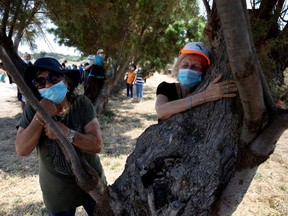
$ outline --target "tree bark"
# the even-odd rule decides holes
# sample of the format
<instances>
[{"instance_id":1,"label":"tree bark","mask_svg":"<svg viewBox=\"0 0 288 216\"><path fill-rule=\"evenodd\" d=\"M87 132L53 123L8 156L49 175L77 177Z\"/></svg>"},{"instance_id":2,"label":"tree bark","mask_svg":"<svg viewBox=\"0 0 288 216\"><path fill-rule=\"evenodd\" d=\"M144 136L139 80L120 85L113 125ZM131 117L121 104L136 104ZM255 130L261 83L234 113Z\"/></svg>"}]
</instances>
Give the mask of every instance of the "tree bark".
<instances>
[{"instance_id":1,"label":"tree bark","mask_svg":"<svg viewBox=\"0 0 288 216\"><path fill-rule=\"evenodd\" d=\"M224 99L216 102L197 107L190 111L176 115L168 119L150 127L138 138L135 150L128 158L124 172L115 182L112 186L113 191L117 191L125 203L121 215L209 215L220 193L223 188L234 174L236 168L237 152L237 145L240 135L239 130L240 122L239 115L233 111L235 104L235 100Z\"/></svg>"},{"instance_id":2,"label":"tree bark","mask_svg":"<svg viewBox=\"0 0 288 216\"><path fill-rule=\"evenodd\" d=\"M267 160L274 150L277 140L288 126L287 121L288 116L287 111L277 110L274 106L257 59L245 5L245 1L215 0L216 8L209 10L214 19L209 19L211 46L213 54L213 64L206 73L205 79L196 92L204 90L212 79L221 72L225 79L235 77L239 90L239 97L219 100L199 106L151 126L138 138L135 149L127 159L125 170L112 186L107 188L83 160L79 159L53 121L45 112L26 85L14 66L20 58L15 56L16 51L10 47L10 53L6 54L6 49L9 50L10 40L7 48L3 48L6 44L1 44L0 56L10 70L10 73L28 100L41 114L46 122L53 128L59 139L67 160L71 162L72 169L81 187L90 194L97 203L97 215L195 215L231 215L244 196L260 164ZM120 81L121 74L117 74ZM12 63L10 59L15 59Z\"/></svg>"},{"instance_id":3,"label":"tree bark","mask_svg":"<svg viewBox=\"0 0 288 216\"><path fill-rule=\"evenodd\" d=\"M228 78L231 68L238 86L242 107L237 103L237 99L225 99L198 107L185 113L176 115L168 119L150 127L138 138L135 150L127 160L124 172L115 182L112 186L113 191L117 191L125 202L120 215L231 215L243 198L260 164L264 162L274 150L276 142L287 126L283 121L279 121L271 100L271 96L267 90L256 55L246 9L245 1L232 2L219 0L216 4L217 8L213 10L218 12L225 40L222 40L221 32L213 33L212 50L216 50L211 78L218 71L222 71ZM227 46L229 61L225 58ZM286 112L282 113L282 118L287 119ZM269 102L271 107L267 109L265 102Z\"/></svg>"}]
</instances>

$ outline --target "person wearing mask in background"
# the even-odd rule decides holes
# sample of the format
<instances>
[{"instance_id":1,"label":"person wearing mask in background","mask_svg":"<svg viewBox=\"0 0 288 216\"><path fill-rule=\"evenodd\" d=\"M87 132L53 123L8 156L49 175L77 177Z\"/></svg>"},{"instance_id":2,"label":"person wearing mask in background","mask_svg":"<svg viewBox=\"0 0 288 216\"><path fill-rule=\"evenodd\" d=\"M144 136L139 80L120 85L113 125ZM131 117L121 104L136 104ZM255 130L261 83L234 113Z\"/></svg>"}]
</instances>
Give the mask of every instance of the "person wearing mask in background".
<instances>
[{"instance_id":1,"label":"person wearing mask in background","mask_svg":"<svg viewBox=\"0 0 288 216\"><path fill-rule=\"evenodd\" d=\"M104 84L105 79L105 75L104 62L102 57L100 56L96 56L94 60L94 62L91 66L87 81L87 87L85 90L84 95L86 95L94 105L101 91Z\"/></svg>"},{"instance_id":2,"label":"person wearing mask in background","mask_svg":"<svg viewBox=\"0 0 288 216\"><path fill-rule=\"evenodd\" d=\"M34 65L31 62L31 55L29 53L25 52L22 57L24 66L24 70L29 66ZM19 88L17 88L17 98L19 102L21 108L23 111L26 101L25 96L21 93Z\"/></svg>"},{"instance_id":3,"label":"person wearing mask in background","mask_svg":"<svg viewBox=\"0 0 288 216\"><path fill-rule=\"evenodd\" d=\"M103 142L99 123L93 106L86 96L76 94L75 90L80 80L80 75L79 70L70 70L62 69L60 64L55 58L40 58L31 66L27 67L24 76L24 80L47 113L53 118L60 129L74 148L78 155L85 158L88 163L95 169L101 179L106 183L105 177L99 157L97 154L103 149ZM21 117L16 137L15 146L17 155L22 156L28 156L36 147L39 159L39 180L45 205L48 211L49 216L69 216L75 215L76 208L82 205L89 216L93 216L95 202L90 195L80 188L77 183L69 163L66 159L59 145L59 140L51 128L43 120L41 114L28 103L25 108Z\"/></svg>"},{"instance_id":4,"label":"person wearing mask in background","mask_svg":"<svg viewBox=\"0 0 288 216\"><path fill-rule=\"evenodd\" d=\"M90 72L91 67L95 64L95 58L98 56L102 57L103 61L103 65L104 63L105 54L103 49L98 49L96 55L91 54L87 56L88 61L85 65L84 63L84 70L87 71L88 71L86 79L87 79Z\"/></svg>"},{"instance_id":5,"label":"person wearing mask in background","mask_svg":"<svg viewBox=\"0 0 288 216\"><path fill-rule=\"evenodd\" d=\"M218 100L222 98L228 98L235 97L238 90L234 81L230 80L220 81L223 75L220 75L213 80L204 91L198 93L192 94L201 81L204 74L211 61L210 58L210 54L209 50L203 42L188 42L180 52L173 70L177 75L179 83L173 83L161 82L157 88L157 95L155 107L158 119L159 120L164 120L178 113L185 111L201 104Z\"/></svg>"},{"instance_id":6,"label":"person wearing mask in background","mask_svg":"<svg viewBox=\"0 0 288 216\"><path fill-rule=\"evenodd\" d=\"M136 66L135 64L131 64L128 71L125 75L124 80L126 80L127 95L126 93L127 98L131 98L131 101L133 101L133 85L136 79L136 74L137 76L136 70Z\"/></svg>"},{"instance_id":7,"label":"person wearing mask in background","mask_svg":"<svg viewBox=\"0 0 288 216\"><path fill-rule=\"evenodd\" d=\"M137 102L140 103L142 102L143 96L143 90L144 84L146 81L146 79L144 79L144 75L143 71L144 72L142 67L138 67L137 72L137 74L135 82L136 90Z\"/></svg>"},{"instance_id":8,"label":"person wearing mask in background","mask_svg":"<svg viewBox=\"0 0 288 216\"><path fill-rule=\"evenodd\" d=\"M90 72L90 70L92 66L94 63L95 55L88 55L87 59L88 61L84 64L83 69L84 67L84 81L83 79L84 87L84 93L88 87L88 76Z\"/></svg>"}]
</instances>

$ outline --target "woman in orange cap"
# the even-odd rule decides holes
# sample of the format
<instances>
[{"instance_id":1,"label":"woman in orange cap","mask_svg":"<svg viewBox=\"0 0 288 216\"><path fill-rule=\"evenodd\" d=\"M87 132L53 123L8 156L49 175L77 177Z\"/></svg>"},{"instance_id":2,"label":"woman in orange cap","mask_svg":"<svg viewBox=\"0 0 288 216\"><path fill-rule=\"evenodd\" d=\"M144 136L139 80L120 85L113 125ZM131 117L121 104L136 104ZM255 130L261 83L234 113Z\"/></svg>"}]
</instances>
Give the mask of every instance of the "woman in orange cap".
<instances>
[{"instance_id":1,"label":"woman in orange cap","mask_svg":"<svg viewBox=\"0 0 288 216\"><path fill-rule=\"evenodd\" d=\"M223 98L236 97L237 87L234 81L228 80L220 82L222 75L215 78L204 91L192 95L198 85L201 81L203 76L211 61L210 58L210 54L209 50L203 42L188 42L180 52L180 54L174 66L174 71L176 72L179 83L173 83L161 82L157 88L157 95L155 107L158 119L163 120L168 118L175 114L182 112L207 102L211 102Z\"/></svg>"}]
</instances>

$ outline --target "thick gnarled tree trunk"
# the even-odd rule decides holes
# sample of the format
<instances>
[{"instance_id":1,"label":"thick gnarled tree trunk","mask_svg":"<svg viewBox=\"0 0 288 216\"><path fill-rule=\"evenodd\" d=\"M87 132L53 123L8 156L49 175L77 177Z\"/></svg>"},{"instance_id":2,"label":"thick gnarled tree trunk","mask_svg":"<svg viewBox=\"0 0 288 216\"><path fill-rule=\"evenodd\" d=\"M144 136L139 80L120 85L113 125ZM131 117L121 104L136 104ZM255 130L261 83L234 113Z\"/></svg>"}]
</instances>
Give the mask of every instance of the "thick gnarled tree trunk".
<instances>
[{"instance_id":1,"label":"thick gnarled tree trunk","mask_svg":"<svg viewBox=\"0 0 288 216\"><path fill-rule=\"evenodd\" d=\"M55 131L61 142L60 146L65 154L67 160L71 162L72 169L81 187L95 199L98 205L98 215L220 215L231 215L241 201L255 174L258 166L271 155L278 139L288 126L287 111L276 109L264 79L256 56L246 11L245 1L216 0L216 6L209 13L209 19L210 43L214 57L212 66L206 74L206 78L197 91L202 91L216 75L223 73L226 80L235 77L239 90L239 97L231 99L224 99L199 106L150 127L138 138L135 150L128 158L124 171L114 184L108 187L103 184L97 175L86 166L85 161L79 159L55 124L39 105L21 78L17 78L17 74L11 72L17 84L32 105L37 108L45 120ZM7 61L13 70L17 70L7 56L3 47L0 51L0 56ZM13 57L12 53L8 53L9 58Z\"/></svg>"},{"instance_id":2,"label":"thick gnarled tree trunk","mask_svg":"<svg viewBox=\"0 0 288 216\"><path fill-rule=\"evenodd\" d=\"M127 160L125 171L121 176L112 186L113 191L117 191L123 197L125 205L123 209L123 215L208 215L222 190L229 180L235 173L237 156L237 144L239 140L240 130L239 118L238 114L232 111L235 101L226 99L217 102L200 106L183 114L176 115L173 117L156 125L150 127L138 138L136 147L134 151Z\"/></svg>"},{"instance_id":3,"label":"thick gnarled tree trunk","mask_svg":"<svg viewBox=\"0 0 288 216\"><path fill-rule=\"evenodd\" d=\"M112 186L113 190L121 194L126 203L121 214L137 215L230 215L234 212L244 196L260 164L264 162L274 150L276 141L287 127L287 111L277 112L257 60L246 9L245 1L234 2L219 0L210 15L214 17L214 23L210 22L210 28L216 32L210 32L212 49L214 56L214 63L210 77L220 72L224 73L226 78L233 75L237 82L242 106L234 99L225 99L212 103L200 106L183 114L180 114L147 129L138 139L135 151L129 156L124 173ZM226 47L229 55L229 61L227 60ZM219 20L215 18L219 11ZM286 120L279 121L280 117ZM221 30L215 27L221 26Z\"/></svg>"}]
</instances>

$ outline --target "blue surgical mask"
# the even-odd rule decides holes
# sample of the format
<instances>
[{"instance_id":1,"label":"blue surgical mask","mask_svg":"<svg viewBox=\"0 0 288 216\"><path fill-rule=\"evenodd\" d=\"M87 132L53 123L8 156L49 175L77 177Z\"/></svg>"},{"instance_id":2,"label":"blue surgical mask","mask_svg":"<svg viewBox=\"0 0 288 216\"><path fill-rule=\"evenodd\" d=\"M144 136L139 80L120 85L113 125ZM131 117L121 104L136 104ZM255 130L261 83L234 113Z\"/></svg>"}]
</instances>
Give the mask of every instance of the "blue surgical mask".
<instances>
[{"instance_id":1,"label":"blue surgical mask","mask_svg":"<svg viewBox=\"0 0 288 216\"><path fill-rule=\"evenodd\" d=\"M178 80L183 87L187 88L191 88L195 86L201 82L202 78L202 73L198 71L190 69L180 68L177 76Z\"/></svg>"},{"instance_id":2,"label":"blue surgical mask","mask_svg":"<svg viewBox=\"0 0 288 216\"><path fill-rule=\"evenodd\" d=\"M25 63L28 64L30 63L30 60L24 60Z\"/></svg>"},{"instance_id":3,"label":"blue surgical mask","mask_svg":"<svg viewBox=\"0 0 288 216\"><path fill-rule=\"evenodd\" d=\"M62 102L64 99L68 90L66 85L65 84L63 80L58 83L55 84L48 88L38 89L39 92L42 97L48 100L53 102L54 104L58 104Z\"/></svg>"}]
</instances>

